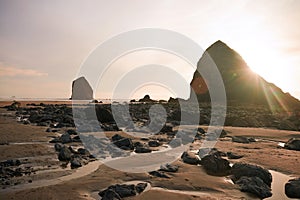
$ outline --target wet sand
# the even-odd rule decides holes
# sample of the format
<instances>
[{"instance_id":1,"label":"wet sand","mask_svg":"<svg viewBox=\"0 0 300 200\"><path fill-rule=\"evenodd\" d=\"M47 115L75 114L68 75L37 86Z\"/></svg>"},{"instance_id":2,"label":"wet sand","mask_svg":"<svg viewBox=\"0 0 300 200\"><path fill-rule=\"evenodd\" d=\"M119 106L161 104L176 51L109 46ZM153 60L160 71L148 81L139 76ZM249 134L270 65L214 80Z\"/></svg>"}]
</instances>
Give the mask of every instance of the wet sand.
<instances>
[{"instance_id":1,"label":"wet sand","mask_svg":"<svg viewBox=\"0 0 300 200\"><path fill-rule=\"evenodd\" d=\"M226 199L258 199L254 197L239 191L237 186L228 182L222 177L210 176L199 166L190 165L183 163L180 159L172 163L179 166L179 171L176 173L167 173L170 179L159 178L150 176L148 173L128 173L112 169L96 161L90 163L85 167L74 170L61 168L54 149L52 145L46 142L58 134L45 132L46 127L18 124L15 120L13 115L1 108L0 123L0 143L8 142L8 145L0 145L1 154L0 161L17 158L24 162L27 158L27 164L37 168L37 173L16 178L21 182L15 186L0 189L0 199L94 199L93 194L113 184L131 181L143 181L151 183L151 189L138 196L127 199ZM250 136L259 140L257 142L248 144L234 143L228 137L220 140L215 147L224 152L231 151L240 155L244 155L244 157L238 160L231 160L231 162L246 162L260 165L268 169L272 169L293 176L300 176L299 162L300 158L300 152L283 149L278 147L278 142L285 142L292 137L300 137L300 132L274 130L259 128L250 128L224 127L229 136ZM33 183L28 183L29 178ZM109 135L115 134L112 131ZM193 147L198 149L197 145Z\"/></svg>"}]
</instances>

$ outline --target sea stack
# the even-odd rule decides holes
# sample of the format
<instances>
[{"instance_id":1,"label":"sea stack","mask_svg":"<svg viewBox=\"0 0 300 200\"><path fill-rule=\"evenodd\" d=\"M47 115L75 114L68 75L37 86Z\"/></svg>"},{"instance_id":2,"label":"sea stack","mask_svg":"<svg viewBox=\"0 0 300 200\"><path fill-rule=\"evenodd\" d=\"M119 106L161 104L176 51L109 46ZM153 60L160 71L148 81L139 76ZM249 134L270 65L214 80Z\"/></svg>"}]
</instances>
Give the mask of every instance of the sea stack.
<instances>
[{"instance_id":1,"label":"sea stack","mask_svg":"<svg viewBox=\"0 0 300 200\"><path fill-rule=\"evenodd\" d=\"M93 91L90 85L87 80L83 77L80 77L78 78L72 82L72 92L71 99L74 100L92 100L93 98Z\"/></svg>"},{"instance_id":2,"label":"sea stack","mask_svg":"<svg viewBox=\"0 0 300 200\"><path fill-rule=\"evenodd\" d=\"M198 71L195 72L191 82L191 86L197 95L200 102L209 102L210 98L208 89L205 78L201 76L198 72L203 67L209 68L215 66L218 68L224 84L228 103L241 104L253 104L268 105L277 107L281 107L282 104L292 108L300 105L300 102L289 94L284 92L274 84L268 82L249 68L247 64L239 54L222 41L219 40L211 45L203 54L197 65Z\"/></svg>"}]
</instances>

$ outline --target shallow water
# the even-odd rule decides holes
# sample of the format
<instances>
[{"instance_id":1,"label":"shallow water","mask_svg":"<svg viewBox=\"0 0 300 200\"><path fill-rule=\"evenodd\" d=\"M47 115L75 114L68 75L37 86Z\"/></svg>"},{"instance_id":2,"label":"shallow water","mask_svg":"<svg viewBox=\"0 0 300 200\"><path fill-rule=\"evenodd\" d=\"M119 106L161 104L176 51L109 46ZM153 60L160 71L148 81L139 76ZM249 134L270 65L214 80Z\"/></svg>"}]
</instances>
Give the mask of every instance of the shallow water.
<instances>
[{"instance_id":1,"label":"shallow water","mask_svg":"<svg viewBox=\"0 0 300 200\"><path fill-rule=\"evenodd\" d=\"M273 196L269 198L266 198L266 200L286 200L290 199L285 194L285 185L289 180L293 178L293 177L290 176L276 171L270 170L268 171L272 174L273 180L271 185Z\"/></svg>"}]
</instances>

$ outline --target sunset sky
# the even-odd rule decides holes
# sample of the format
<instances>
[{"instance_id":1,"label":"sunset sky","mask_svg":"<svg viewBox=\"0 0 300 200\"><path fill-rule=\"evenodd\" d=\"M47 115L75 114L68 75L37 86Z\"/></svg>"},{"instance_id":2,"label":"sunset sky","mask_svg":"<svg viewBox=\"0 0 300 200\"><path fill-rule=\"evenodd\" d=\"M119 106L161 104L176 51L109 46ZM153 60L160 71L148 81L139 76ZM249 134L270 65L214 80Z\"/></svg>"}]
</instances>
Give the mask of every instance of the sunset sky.
<instances>
[{"instance_id":1,"label":"sunset sky","mask_svg":"<svg viewBox=\"0 0 300 200\"><path fill-rule=\"evenodd\" d=\"M274 83L300 100L300 0L293 0L222 0L194 0L189 1L179 0L130 0L84 1L70 0L48 1L32 0L16 1L0 0L0 98L7 98L12 96L30 98L68 98L71 94L71 83L76 77L82 63L96 46L113 36L123 32L145 27L167 29L181 33L192 39L205 49L217 40L221 40L239 53L253 70L270 82ZM116 75L122 75L136 66L150 63L163 64L173 67L179 73L189 82L193 74L193 68L174 56L161 52L145 51L131 54L113 63L108 73L102 81L109 85ZM171 94L156 85L133 92L133 97L137 97L149 92L155 98L163 98ZM109 87L95 96L98 98L111 98Z\"/></svg>"}]
</instances>

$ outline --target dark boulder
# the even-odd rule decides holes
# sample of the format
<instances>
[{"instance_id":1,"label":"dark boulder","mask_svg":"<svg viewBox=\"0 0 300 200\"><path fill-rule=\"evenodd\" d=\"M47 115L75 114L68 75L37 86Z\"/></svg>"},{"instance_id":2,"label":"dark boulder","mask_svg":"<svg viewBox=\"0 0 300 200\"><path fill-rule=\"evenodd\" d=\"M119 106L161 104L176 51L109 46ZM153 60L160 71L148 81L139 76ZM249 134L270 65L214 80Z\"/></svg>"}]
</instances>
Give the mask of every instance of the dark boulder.
<instances>
[{"instance_id":1,"label":"dark boulder","mask_svg":"<svg viewBox=\"0 0 300 200\"><path fill-rule=\"evenodd\" d=\"M107 189L102 191L98 193L102 198L105 196L108 191L112 191L117 194L121 198L119 199L132 196L134 196L136 195L135 185L133 184L128 185L124 184L120 185L121 184L118 184L110 186Z\"/></svg>"},{"instance_id":2,"label":"dark boulder","mask_svg":"<svg viewBox=\"0 0 300 200\"><path fill-rule=\"evenodd\" d=\"M134 147L131 139L129 138L125 138L118 140L113 143L115 145L120 148L127 148L132 150Z\"/></svg>"},{"instance_id":3,"label":"dark boulder","mask_svg":"<svg viewBox=\"0 0 300 200\"><path fill-rule=\"evenodd\" d=\"M147 183L138 183L135 187L135 188L137 192L137 193L141 193L142 192L146 189L147 185Z\"/></svg>"},{"instance_id":4,"label":"dark boulder","mask_svg":"<svg viewBox=\"0 0 300 200\"><path fill-rule=\"evenodd\" d=\"M71 137L68 133L65 133L61 135L60 140L63 144L72 142L72 138Z\"/></svg>"},{"instance_id":5,"label":"dark boulder","mask_svg":"<svg viewBox=\"0 0 300 200\"><path fill-rule=\"evenodd\" d=\"M59 151L65 146L59 143L55 143L54 147L57 152L61 152Z\"/></svg>"},{"instance_id":6,"label":"dark boulder","mask_svg":"<svg viewBox=\"0 0 300 200\"><path fill-rule=\"evenodd\" d=\"M96 115L99 122L104 123L115 123L115 121L111 111L109 109L103 108L100 106L96 106Z\"/></svg>"},{"instance_id":7,"label":"dark boulder","mask_svg":"<svg viewBox=\"0 0 300 200\"><path fill-rule=\"evenodd\" d=\"M77 135L78 134L76 130L72 129L68 129L66 132L70 135Z\"/></svg>"},{"instance_id":8,"label":"dark boulder","mask_svg":"<svg viewBox=\"0 0 300 200\"><path fill-rule=\"evenodd\" d=\"M70 161L72 156L72 154L70 150L68 149L70 148L64 147L60 150L60 151L58 155L58 159L61 161Z\"/></svg>"},{"instance_id":9,"label":"dark boulder","mask_svg":"<svg viewBox=\"0 0 300 200\"><path fill-rule=\"evenodd\" d=\"M272 176L270 172L267 170L259 166L255 165L248 164L244 163L235 163L232 168L231 171L231 172L233 176L233 181L235 182L241 178L242 176L253 177L259 177L262 181L263 179L264 183L270 187L271 185L272 180Z\"/></svg>"},{"instance_id":10,"label":"dark boulder","mask_svg":"<svg viewBox=\"0 0 300 200\"><path fill-rule=\"evenodd\" d=\"M98 192L99 196L103 197L100 199L105 200L122 200L122 199L119 195L119 194L115 192L115 191L111 189L108 189L103 192L99 192L99 194Z\"/></svg>"},{"instance_id":11,"label":"dark boulder","mask_svg":"<svg viewBox=\"0 0 300 200\"><path fill-rule=\"evenodd\" d=\"M232 136L232 142L241 143L246 143L244 144L250 143L250 142L247 137L239 136Z\"/></svg>"},{"instance_id":12,"label":"dark boulder","mask_svg":"<svg viewBox=\"0 0 300 200\"><path fill-rule=\"evenodd\" d=\"M300 139L292 138L284 145L284 148L291 150L295 150L300 151Z\"/></svg>"},{"instance_id":13,"label":"dark boulder","mask_svg":"<svg viewBox=\"0 0 300 200\"><path fill-rule=\"evenodd\" d=\"M289 180L289 182L285 184L285 194L290 198L300 198L300 178L295 179Z\"/></svg>"},{"instance_id":14,"label":"dark boulder","mask_svg":"<svg viewBox=\"0 0 300 200\"><path fill-rule=\"evenodd\" d=\"M71 160L71 167L72 169L81 167L82 166L81 162L79 158L75 158Z\"/></svg>"},{"instance_id":15,"label":"dark boulder","mask_svg":"<svg viewBox=\"0 0 300 200\"><path fill-rule=\"evenodd\" d=\"M271 189L263 180L258 177L247 177L243 176L235 183L238 185L239 185L241 191L251 193L262 199L272 196Z\"/></svg>"},{"instance_id":16,"label":"dark boulder","mask_svg":"<svg viewBox=\"0 0 300 200\"><path fill-rule=\"evenodd\" d=\"M183 152L183 155L182 153L181 158L183 162L188 164L195 165L200 164L200 160L195 156L192 155L187 152Z\"/></svg>"},{"instance_id":17,"label":"dark boulder","mask_svg":"<svg viewBox=\"0 0 300 200\"><path fill-rule=\"evenodd\" d=\"M124 137L118 134L116 134L112 136L112 141L117 141L123 139Z\"/></svg>"},{"instance_id":18,"label":"dark boulder","mask_svg":"<svg viewBox=\"0 0 300 200\"><path fill-rule=\"evenodd\" d=\"M228 175L229 173L231 168L229 164L230 164L228 160L222 158L216 154L211 154L206 156L201 159L201 164L208 174L213 175L221 175L219 176Z\"/></svg>"},{"instance_id":19,"label":"dark boulder","mask_svg":"<svg viewBox=\"0 0 300 200\"><path fill-rule=\"evenodd\" d=\"M148 144L150 147L156 147L160 146L160 143L157 141L149 141Z\"/></svg>"},{"instance_id":20,"label":"dark boulder","mask_svg":"<svg viewBox=\"0 0 300 200\"><path fill-rule=\"evenodd\" d=\"M152 150L146 147L142 146L137 146L135 150L136 153L151 153L152 151Z\"/></svg>"}]
</instances>

